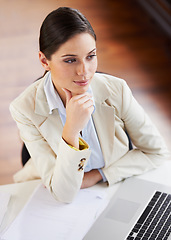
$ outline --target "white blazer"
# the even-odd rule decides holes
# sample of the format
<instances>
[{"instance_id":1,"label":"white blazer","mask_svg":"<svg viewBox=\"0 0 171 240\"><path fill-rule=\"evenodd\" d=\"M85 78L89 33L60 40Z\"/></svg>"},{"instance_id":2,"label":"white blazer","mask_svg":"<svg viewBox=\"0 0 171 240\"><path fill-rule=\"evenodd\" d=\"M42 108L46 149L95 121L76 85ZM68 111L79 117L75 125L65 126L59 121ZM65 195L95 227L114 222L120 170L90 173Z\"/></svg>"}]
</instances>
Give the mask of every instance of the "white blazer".
<instances>
[{"instance_id":1,"label":"white blazer","mask_svg":"<svg viewBox=\"0 0 171 240\"><path fill-rule=\"evenodd\" d=\"M105 167L102 170L107 179L109 185L113 184L132 175L137 175L159 166L169 154L163 139L156 128L142 108L137 102L133 96L129 88L124 80L105 74L96 73L93 78L91 85L94 97L96 108L93 118L95 126L100 143L105 163ZM57 109L51 114L49 114L49 109L44 91L44 85L45 77L35 82L10 104L10 109L11 113L19 129L21 138L25 143L31 157L27 164L13 177L17 182L40 178L56 199L65 202L71 202L79 190L82 182L84 171L79 171L79 163L86 165L91 153L89 148L84 150L76 151L66 144L62 137L63 126ZM128 133L135 148L129 152L129 144L125 129Z\"/></svg>"}]
</instances>

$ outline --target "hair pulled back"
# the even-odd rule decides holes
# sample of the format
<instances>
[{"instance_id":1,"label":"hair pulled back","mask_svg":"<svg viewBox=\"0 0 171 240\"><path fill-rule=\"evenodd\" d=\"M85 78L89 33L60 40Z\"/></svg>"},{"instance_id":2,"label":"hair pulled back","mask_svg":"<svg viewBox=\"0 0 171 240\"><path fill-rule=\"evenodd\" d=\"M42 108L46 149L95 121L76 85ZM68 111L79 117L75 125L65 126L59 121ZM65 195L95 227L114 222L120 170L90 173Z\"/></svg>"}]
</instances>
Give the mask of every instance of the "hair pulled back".
<instances>
[{"instance_id":1,"label":"hair pulled back","mask_svg":"<svg viewBox=\"0 0 171 240\"><path fill-rule=\"evenodd\" d=\"M86 32L93 36L96 41L96 36L93 29L91 25L84 15L77 10L72 8L66 7L61 7L51 12L44 20L40 29L39 46L40 51L44 53L44 54L48 60L51 60L51 56L58 50L60 46L72 37L77 34Z\"/></svg>"}]
</instances>

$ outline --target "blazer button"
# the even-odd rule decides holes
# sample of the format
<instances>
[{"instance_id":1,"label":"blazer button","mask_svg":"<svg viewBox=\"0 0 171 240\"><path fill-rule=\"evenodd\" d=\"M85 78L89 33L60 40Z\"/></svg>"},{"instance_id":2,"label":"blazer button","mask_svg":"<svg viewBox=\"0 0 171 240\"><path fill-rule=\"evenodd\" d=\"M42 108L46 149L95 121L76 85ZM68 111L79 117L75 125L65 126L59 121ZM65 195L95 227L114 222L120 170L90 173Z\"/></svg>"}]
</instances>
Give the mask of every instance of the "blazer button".
<instances>
[{"instance_id":1,"label":"blazer button","mask_svg":"<svg viewBox=\"0 0 171 240\"><path fill-rule=\"evenodd\" d=\"M84 163L86 160L86 158L83 158L79 161L81 162L78 164L78 171L82 171L84 169L83 166L84 168Z\"/></svg>"},{"instance_id":2,"label":"blazer button","mask_svg":"<svg viewBox=\"0 0 171 240\"><path fill-rule=\"evenodd\" d=\"M83 169L83 167L81 165L78 169L78 171L82 171Z\"/></svg>"},{"instance_id":3,"label":"blazer button","mask_svg":"<svg viewBox=\"0 0 171 240\"><path fill-rule=\"evenodd\" d=\"M81 162L85 162L86 160L86 158L83 158L79 161Z\"/></svg>"},{"instance_id":4,"label":"blazer button","mask_svg":"<svg viewBox=\"0 0 171 240\"><path fill-rule=\"evenodd\" d=\"M82 163L79 163L78 167L84 167L84 163L80 162Z\"/></svg>"}]
</instances>

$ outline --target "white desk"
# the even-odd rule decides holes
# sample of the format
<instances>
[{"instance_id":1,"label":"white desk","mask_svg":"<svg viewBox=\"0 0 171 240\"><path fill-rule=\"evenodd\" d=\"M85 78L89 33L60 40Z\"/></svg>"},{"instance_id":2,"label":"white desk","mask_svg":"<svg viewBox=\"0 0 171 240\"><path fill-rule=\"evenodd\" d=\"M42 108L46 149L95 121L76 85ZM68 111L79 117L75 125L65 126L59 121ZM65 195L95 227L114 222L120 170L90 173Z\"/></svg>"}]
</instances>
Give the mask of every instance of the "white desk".
<instances>
[{"instance_id":1,"label":"white desk","mask_svg":"<svg viewBox=\"0 0 171 240\"><path fill-rule=\"evenodd\" d=\"M5 192L5 191L10 193L11 194L11 198L9 204L7 212L0 227L0 232L2 232L6 226L8 226L17 215L19 212L23 207L29 198L36 187L40 182L40 180L34 180L36 181L31 181L17 184L1 185L0 188L0 193L1 191ZM144 179L155 182L171 186L171 161L167 161L166 163L159 168L155 170L153 170L145 174L138 176L138 178ZM119 183L114 185L110 187L106 187L106 184L102 183L92 187L92 189L98 189L105 188L107 193L108 198L111 199L111 198L118 188L122 183Z\"/></svg>"}]
</instances>

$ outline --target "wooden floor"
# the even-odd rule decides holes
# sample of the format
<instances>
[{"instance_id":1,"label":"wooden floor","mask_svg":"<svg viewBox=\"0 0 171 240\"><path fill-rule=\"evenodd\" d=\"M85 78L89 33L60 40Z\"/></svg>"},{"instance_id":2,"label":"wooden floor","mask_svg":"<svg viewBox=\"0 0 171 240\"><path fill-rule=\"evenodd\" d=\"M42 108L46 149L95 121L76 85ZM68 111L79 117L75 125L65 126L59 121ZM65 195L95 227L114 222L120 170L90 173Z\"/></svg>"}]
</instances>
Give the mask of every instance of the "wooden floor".
<instances>
[{"instance_id":1,"label":"wooden floor","mask_svg":"<svg viewBox=\"0 0 171 240\"><path fill-rule=\"evenodd\" d=\"M38 38L40 25L45 16L51 11L61 6L68 6L76 8L83 12L92 24L97 35L98 59L99 65L98 70L112 74L125 79L132 90L135 96L145 109L153 120L162 134L171 150L171 44L170 40L160 27L141 7L136 0L129 1L125 0L118 1L114 0L88 0L84 1L74 0L70 0L66 1L62 0L38 0L34 1L26 0L1 0L0 15L0 121L0 184L13 183L12 175L21 168L20 156L21 148L21 142L19 137L17 128L9 113L9 103L22 91L37 78L42 75L43 71L39 63L38 56Z\"/></svg>"}]
</instances>

